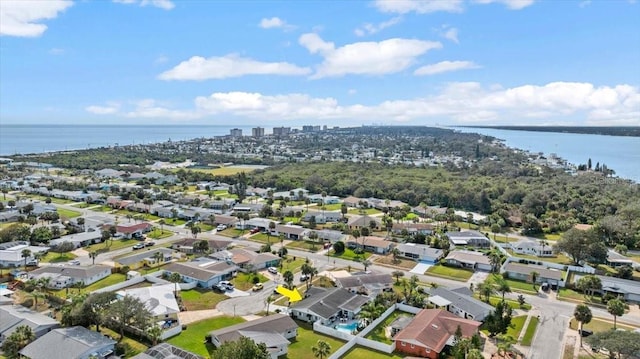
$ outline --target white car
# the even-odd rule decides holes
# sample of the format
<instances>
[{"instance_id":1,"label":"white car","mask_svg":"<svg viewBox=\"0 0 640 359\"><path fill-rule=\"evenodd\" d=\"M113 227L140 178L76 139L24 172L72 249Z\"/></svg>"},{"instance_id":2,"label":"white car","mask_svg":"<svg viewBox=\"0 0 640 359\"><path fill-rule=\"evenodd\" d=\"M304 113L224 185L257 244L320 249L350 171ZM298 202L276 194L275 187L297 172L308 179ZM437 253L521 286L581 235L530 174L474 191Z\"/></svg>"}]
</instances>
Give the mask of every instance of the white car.
<instances>
[{"instance_id":1,"label":"white car","mask_svg":"<svg viewBox=\"0 0 640 359\"><path fill-rule=\"evenodd\" d=\"M217 284L218 289L222 291L228 291L226 290L232 291L234 288L233 284L231 282L227 281L222 281Z\"/></svg>"},{"instance_id":2,"label":"white car","mask_svg":"<svg viewBox=\"0 0 640 359\"><path fill-rule=\"evenodd\" d=\"M81 264L79 260L72 260L68 262L70 265L79 265Z\"/></svg>"},{"instance_id":3,"label":"white car","mask_svg":"<svg viewBox=\"0 0 640 359\"><path fill-rule=\"evenodd\" d=\"M269 267L267 270L269 273L274 274L278 274L278 272L277 268L273 267Z\"/></svg>"},{"instance_id":4,"label":"white car","mask_svg":"<svg viewBox=\"0 0 640 359\"><path fill-rule=\"evenodd\" d=\"M223 224L221 224L217 226L216 230L218 231L222 231L227 229L227 226Z\"/></svg>"}]
</instances>

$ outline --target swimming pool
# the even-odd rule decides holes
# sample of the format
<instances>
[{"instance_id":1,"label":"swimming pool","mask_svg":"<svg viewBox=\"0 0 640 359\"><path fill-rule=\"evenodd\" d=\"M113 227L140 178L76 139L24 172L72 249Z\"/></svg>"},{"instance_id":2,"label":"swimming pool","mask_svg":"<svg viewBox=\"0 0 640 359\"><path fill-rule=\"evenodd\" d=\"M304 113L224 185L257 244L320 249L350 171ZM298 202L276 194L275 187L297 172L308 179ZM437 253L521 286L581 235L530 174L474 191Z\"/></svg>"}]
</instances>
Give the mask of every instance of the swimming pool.
<instances>
[{"instance_id":1,"label":"swimming pool","mask_svg":"<svg viewBox=\"0 0 640 359\"><path fill-rule=\"evenodd\" d=\"M4 284L0 284L0 289L7 289L8 287L8 286L5 282Z\"/></svg>"},{"instance_id":2,"label":"swimming pool","mask_svg":"<svg viewBox=\"0 0 640 359\"><path fill-rule=\"evenodd\" d=\"M353 322L351 323L347 323L349 324L343 323L337 324L335 327L336 330L344 332L351 334L355 331L356 331L358 326L357 322Z\"/></svg>"}]
</instances>

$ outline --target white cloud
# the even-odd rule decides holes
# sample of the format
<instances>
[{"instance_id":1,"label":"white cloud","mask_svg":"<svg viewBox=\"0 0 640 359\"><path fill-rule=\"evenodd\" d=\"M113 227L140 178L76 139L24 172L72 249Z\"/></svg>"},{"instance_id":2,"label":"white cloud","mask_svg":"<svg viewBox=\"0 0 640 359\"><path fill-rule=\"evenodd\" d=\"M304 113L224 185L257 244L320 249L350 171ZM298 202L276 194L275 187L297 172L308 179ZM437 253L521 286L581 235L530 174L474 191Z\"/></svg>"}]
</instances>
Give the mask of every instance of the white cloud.
<instances>
[{"instance_id":1,"label":"white cloud","mask_svg":"<svg viewBox=\"0 0 640 359\"><path fill-rule=\"evenodd\" d=\"M299 43L313 54L319 53L324 59L311 78L316 79L326 77L337 77L349 74L370 75L379 75L399 72L413 65L418 57L433 49L438 49L442 47L441 43L437 42L408 39L394 38L378 42L358 42L336 48L334 43L324 41L316 33L308 33L300 36Z\"/></svg>"},{"instance_id":2,"label":"white cloud","mask_svg":"<svg viewBox=\"0 0 640 359\"><path fill-rule=\"evenodd\" d=\"M591 0L584 0L579 3L579 7L582 8L584 8L590 5L591 5Z\"/></svg>"},{"instance_id":3,"label":"white cloud","mask_svg":"<svg viewBox=\"0 0 640 359\"><path fill-rule=\"evenodd\" d=\"M281 28L285 30L291 30L295 28L296 27L292 25L283 20L278 17L274 17L270 18L263 18L258 25L260 27L266 29L277 28Z\"/></svg>"},{"instance_id":4,"label":"white cloud","mask_svg":"<svg viewBox=\"0 0 640 359\"><path fill-rule=\"evenodd\" d=\"M349 89L348 92L349 95L353 95L357 94L357 90L355 89Z\"/></svg>"},{"instance_id":5,"label":"white cloud","mask_svg":"<svg viewBox=\"0 0 640 359\"><path fill-rule=\"evenodd\" d=\"M442 11L447 12L463 12L463 0L375 0L374 5L379 11L387 13L394 13L403 14L413 12L420 14L430 13Z\"/></svg>"},{"instance_id":6,"label":"white cloud","mask_svg":"<svg viewBox=\"0 0 640 359\"><path fill-rule=\"evenodd\" d=\"M53 19L66 9L73 5L73 1L61 0L39 1L30 1L2 0L0 3L0 35L6 36L29 37L39 37L48 29L47 25L40 23L44 20Z\"/></svg>"},{"instance_id":7,"label":"white cloud","mask_svg":"<svg viewBox=\"0 0 640 359\"><path fill-rule=\"evenodd\" d=\"M120 105L116 103L110 103L106 105L108 106L92 105L85 108L86 111L91 113L101 115L114 114L118 112L120 108Z\"/></svg>"},{"instance_id":8,"label":"white cloud","mask_svg":"<svg viewBox=\"0 0 640 359\"><path fill-rule=\"evenodd\" d=\"M456 28L448 28L442 35L443 37L457 44L458 42L459 44L458 35L458 29Z\"/></svg>"},{"instance_id":9,"label":"white cloud","mask_svg":"<svg viewBox=\"0 0 640 359\"><path fill-rule=\"evenodd\" d=\"M205 58L198 56L191 57L190 59L182 62L173 68L159 75L159 79L166 80L197 80L220 79L250 75L305 75L311 72L310 68L301 67L285 62L262 62L247 58L240 57L234 54L230 54L222 57L215 57Z\"/></svg>"},{"instance_id":10,"label":"white cloud","mask_svg":"<svg viewBox=\"0 0 640 359\"><path fill-rule=\"evenodd\" d=\"M455 123L523 123L534 124L556 122L584 124L581 119L586 118L589 124L615 124L640 125L640 88L625 85L596 87L589 83L554 82L542 86L526 85L506 89L496 86L484 87L478 83L451 83L438 94L420 98L385 101L374 105L353 104L346 105L331 97L316 98L300 93L273 95L243 92L219 92L194 99L195 108L188 110L173 110L159 105L151 99L138 104L135 110L123 114L128 117L187 119L218 115L225 116L234 116L261 121L274 119L293 120L304 120L308 119L327 120L338 119L348 121L352 124L375 120L404 122L430 119Z\"/></svg>"},{"instance_id":11,"label":"white cloud","mask_svg":"<svg viewBox=\"0 0 640 359\"><path fill-rule=\"evenodd\" d=\"M377 33L389 27L396 25L402 21L402 16L397 16L385 21L378 24L365 23L360 27L354 30L355 34L360 37Z\"/></svg>"},{"instance_id":12,"label":"white cloud","mask_svg":"<svg viewBox=\"0 0 640 359\"><path fill-rule=\"evenodd\" d=\"M60 55L64 54L65 50L61 48L53 48L49 50L49 54L54 55Z\"/></svg>"},{"instance_id":13,"label":"white cloud","mask_svg":"<svg viewBox=\"0 0 640 359\"><path fill-rule=\"evenodd\" d=\"M133 4L138 4L142 7L149 6L160 8L165 10L169 10L174 9L175 5L172 1L168 0L113 0L113 2L117 3L130 5Z\"/></svg>"},{"instance_id":14,"label":"white cloud","mask_svg":"<svg viewBox=\"0 0 640 359\"><path fill-rule=\"evenodd\" d=\"M529 6L533 4L535 0L474 0L476 3L483 4L500 3L504 5L508 8L512 10L519 10Z\"/></svg>"},{"instance_id":15,"label":"white cloud","mask_svg":"<svg viewBox=\"0 0 640 359\"><path fill-rule=\"evenodd\" d=\"M431 75L455 71L480 68L480 66L470 61L443 61L435 64L427 65L421 67L415 70L414 73L416 75Z\"/></svg>"}]
</instances>

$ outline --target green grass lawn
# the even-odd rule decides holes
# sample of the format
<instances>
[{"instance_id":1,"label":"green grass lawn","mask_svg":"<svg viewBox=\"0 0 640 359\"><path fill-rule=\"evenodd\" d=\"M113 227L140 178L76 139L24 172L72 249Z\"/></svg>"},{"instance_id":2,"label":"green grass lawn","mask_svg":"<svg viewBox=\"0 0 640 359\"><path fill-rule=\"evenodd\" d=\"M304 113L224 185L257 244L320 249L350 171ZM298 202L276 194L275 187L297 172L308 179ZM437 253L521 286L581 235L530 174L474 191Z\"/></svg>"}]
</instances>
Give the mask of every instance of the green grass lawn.
<instances>
[{"instance_id":1,"label":"green grass lawn","mask_svg":"<svg viewBox=\"0 0 640 359\"><path fill-rule=\"evenodd\" d=\"M201 232L207 232L213 230L214 228L213 226L208 224L202 223L198 223L197 225L201 230Z\"/></svg>"},{"instance_id":2,"label":"green grass lawn","mask_svg":"<svg viewBox=\"0 0 640 359\"><path fill-rule=\"evenodd\" d=\"M287 271L288 270L294 273L300 271L301 266L306 262L306 258L298 257L293 258L295 257L289 255L286 259L282 260L281 263L280 272L283 273Z\"/></svg>"},{"instance_id":3,"label":"green grass lawn","mask_svg":"<svg viewBox=\"0 0 640 359\"><path fill-rule=\"evenodd\" d=\"M519 239L514 237L509 237L502 234L496 234L490 233L491 240L492 239L493 239L498 243L515 242L519 241Z\"/></svg>"},{"instance_id":4,"label":"green grass lawn","mask_svg":"<svg viewBox=\"0 0 640 359\"><path fill-rule=\"evenodd\" d=\"M147 237L154 239L160 239L169 237L173 235L174 233L170 231L166 230L160 230L159 228L155 228L155 229L148 233Z\"/></svg>"},{"instance_id":5,"label":"green grass lawn","mask_svg":"<svg viewBox=\"0 0 640 359\"><path fill-rule=\"evenodd\" d=\"M299 359L308 358L313 355L311 353L311 348L316 345L318 340L322 340L328 343L331 348L331 353L332 353L345 344L341 341L334 338L313 332L311 325L299 321L295 321L299 325L297 338L292 340L288 350L288 354L280 359Z\"/></svg>"},{"instance_id":6,"label":"green grass lawn","mask_svg":"<svg viewBox=\"0 0 640 359\"><path fill-rule=\"evenodd\" d=\"M133 239L114 239L106 242L94 244L88 246L84 248L87 252L97 251L101 252L112 251L123 248L130 247L140 242L139 240Z\"/></svg>"},{"instance_id":7,"label":"green grass lawn","mask_svg":"<svg viewBox=\"0 0 640 359\"><path fill-rule=\"evenodd\" d=\"M504 279L510 287L512 291L517 292L523 292L533 294L537 293L533 288L533 284L522 281L519 281L511 279ZM503 279L501 275L497 274L493 274L487 279L494 282ZM536 288L540 288L537 285Z\"/></svg>"},{"instance_id":8,"label":"green grass lawn","mask_svg":"<svg viewBox=\"0 0 640 359\"><path fill-rule=\"evenodd\" d=\"M596 296L592 296L594 297L584 295L584 294L568 288L560 288L558 295L558 299L565 300L583 302L593 304L602 305L601 297Z\"/></svg>"},{"instance_id":9,"label":"green grass lawn","mask_svg":"<svg viewBox=\"0 0 640 359\"><path fill-rule=\"evenodd\" d=\"M391 324L395 320L399 317L404 316L408 317L413 315L402 311L396 310L370 332L365 337L365 338L377 341L382 343L391 344L392 340L386 337L385 332L385 328Z\"/></svg>"},{"instance_id":10,"label":"green grass lawn","mask_svg":"<svg viewBox=\"0 0 640 359\"><path fill-rule=\"evenodd\" d=\"M455 267L449 267L441 265L434 265L429 268L425 273L427 275L432 275L445 278L461 281L466 281L473 275L473 271Z\"/></svg>"},{"instance_id":11,"label":"green grass lawn","mask_svg":"<svg viewBox=\"0 0 640 359\"><path fill-rule=\"evenodd\" d=\"M519 337L521 330L523 329L524 323L527 317L526 315L522 316L513 317L511 321L511 325L507 330L506 336L509 336L515 340L517 340ZM488 335L488 331L481 326L481 331Z\"/></svg>"},{"instance_id":12,"label":"green grass lawn","mask_svg":"<svg viewBox=\"0 0 640 359\"><path fill-rule=\"evenodd\" d=\"M79 203L74 203L73 206L79 208L87 208L93 206L92 204L89 204L85 202L77 202Z\"/></svg>"},{"instance_id":13,"label":"green grass lawn","mask_svg":"<svg viewBox=\"0 0 640 359\"><path fill-rule=\"evenodd\" d=\"M188 324L186 330L184 330L178 335L167 340L168 343L205 357L216 357L210 353L215 350L210 343L205 343L205 336L211 331L244 322L245 320L240 317L236 317L220 316Z\"/></svg>"},{"instance_id":14,"label":"green grass lawn","mask_svg":"<svg viewBox=\"0 0 640 359\"><path fill-rule=\"evenodd\" d=\"M254 286L253 280L254 276L258 278L260 283L263 283L269 280L261 274L257 273L252 275L245 273L239 272L237 276L231 281L237 289L245 291L250 289Z\"/></svg>"},{"instance_id":15,"label":"green grass lawn","mask_svg":"<svg viewBox=\"0 0 640 359\"><path fill-rule=\"evenodd\" d=\"M537 329L537 326L539 321L537 317L533 316L532 316L526 329L523 337L521 343L521 345L526 346L530 346L532 342L534 336Z\"/></svg>"},{"instance_id":16,"label":"green grass lawn","mask_svg":"<svg viewBox=\"0 0 640 359\"><path fill-rule=\"evenodd\" d=\"M415 218L420 218L417 214L413 213L409 213L402 219L405 220L409 220L409 221L414 219Z\"/></svg>"},{"instance_id":17,"label":"green grass lawn","mask_svg":"<svg viewBox=\"0 0 640 359\"><path fill-rule=\"evenodd\" d=\"M221 235L227 237L235 238L236 237L242 236L242 235L247 233L246 229L245 231L233 228L229 228L225 230L220 232L219 230L216 234Z\"/></svg>"},{"instance_id":18,"label":"green grass lawn","mask_svg":"<svg viewBox=\"0 0 640 359\"><path fill-rule=\"evenodd\" d=\"M128 344L132 349L122 357L131 357L136 355L147 350L148 346L142 343L134 338L129 336L126 333L121 342ZM112 330L101 325L100 329L101 333L117 339L121 336L119 333Z\"/></svg>"},{"instance_id":19,"label":"green grass lawn","mask_svg":"<svg viewBox=\"0 0 640 359\"><path fill-rule=\"evenodd\" d=\"M264 233L258 233L253 235L249 238L252 242L253 241L265 244L270 243L268 244L273 245L277 243L280 243L280 238L277 236L272 235L268 235Z\"/></svg>"},{"instance_id":20,"label":"green grass lawn","mask_svg":"<svg viewBox=\"0 0 640 359\"><path fill-rule=\"evenodd\" d=\"M126 280L125 274L115 273L94 283L79 290L75 288L63 289L58 290L53 292L53 293L62 298L67 298L67 294L71 295L79 293L90 293L98 289L104 288L115 284L120 283Z\"/></svg>"},{"instance_id":21,"label":"green grass lawn","mask_svg":"<svg viewBox=\"0 0 640 359\"><path fill-rule=\"evenodd\" d=\"M174 218L166 218L165 220L165 224L171 226L178 226L183 225L187 222L185 220Z\"/></svg>"},{"instance_id":22,"label":"green grass lawn","mask_svg":"<svg viewBox=\"0 0 640 359\"><path fill-rule=\"evenodd\" d=\"M525 303L522 307L516 300L506 299L505 298L505 302L513 309L518 309L529 310L531 309L531 305L527 303ZM490 304L491 305L495 307L501 300L502 302L502 297L495 296L491 296L489 300Z\"/></svg>"},{"instance_id":23,"label":"green grass lawn","mask_svg":"<svg viewBox=\"0 0 640 359\"><path fill-rule=\"evenodd\" d=\"M613 329L613 317L605 319L612 320L609 321L597 318L593 318L590 323L585 324L583 327L585 329L591 330L595 333L596 332L602 332L607 331ZM637 329L631 326L619 323L620 317L618 319L617 328L632 331ZM579 330L579 323L573 317L570 322L570 328L574 330Z\"/></svg>"},{"instance_id":24,"label":"green grass lawn","mask_svg":"<svg viewBox=\"0 0 640 359\"><path fill-rule=\"evenodd\" d=\"M110 212L114 210L111 207L104 205L96 207L90 209L91 211L98 212Z\"/></svg>"},{"instance_id":25,"label":"green grass lawn","mask_svg":"<svg viewBox=\"0 0 640 359\"><path fill-rule=\"evenodd\" d=\"M217 293L209 289L194 288L189 290L180 291L180 295L186 308L191 311L196 310L214 309L219 302L228 298L225 294Z\"/></svg>"},{"instance_id":26,"label":"green grass lawn","mask_svg":"<svg viewBox=\"0 0 640 359\"><path fill-rule=\"evenodd\" d=\"M367 348L362 346L356 345L348 351L342 358L345 359L401 359L405 357L398 354L388 354Z\"/></svg>"},{"instance_id":27,"label":"green grass lawn","mask_svg":"<svg viewBox=\"0 0 640 359\"><path fill-rule=\"evenodd\" d=\"M368 215L379 214L383 212L374 208L368 208L366 209L349 209L348 212L350 214L354 214L361 215L366 214Z\"/></svg>"},{"instance_id":28,"label":"green grass lawn","mask_svg":"<svg viewBox=\"0 0 640 359\"><path fill-rule=\"evenodd\" d=\"M39 261L47 263L55 263L66 262L75 259L77 256L74 254L69 252L67 253L59 253L49 252Z\"/></svg>"},{"instance_id":29,"label":"green grass lawn","mask_svg":"<svg viewBox=\"0 0 640 359\"><path fill-rule=\"evenodd\" d=\"M81 212L70 210L62 208L57 208L57 211L61 218L62 217L70 219L68 218L75 218L81 216Z\"/></svg>"},{"instance_id":30,"label":"green grass lawn","mask_svg":"<svg viewBox=\"0 0 640 359\"><path fill-rule=\"evenodd\" d=\"M323 249L323 247L322 243L315 242L311 241L297 240L299 241L292 241L285 246L288 248L293 248L302 250L306 250L314 252Z\"/></svg>"},{"instance_id":31,"label":"green grass lawn","mask_svg":"<svg viewBox=\"0 0 640 359\"><path fill-rule=\"evenodd\" d=\"M147 213L142 213L134 211L124 210L118 210L115 214L122 217L122 221L124 222L125 220L130 222L134 222L136 220L134 219L139 219L149 221L155 221L161 219L158 216ZM127 215L131 215L132 219L127 218Z\"/></svg>"},{"instance_id":32,"label":"green grass lawn","mask_svg":"<svg viewBox=\"0 0 640 359\"><path fill-rule=\"evenodd\" d=\"M372 253L366 252L365 252L361 254L356 254L353 250L349 248L345 248L345 251L339 255L337 255L332 249L331 254L332 252L331 256L334 257L348 260L357 261L361 261L370 257Z\"/></svg>"},{"instance_id":33,"label":"green grass lawn","mask_svg":"<svg viewBox=\"0 0 640 359\"><path fill-rule=\"evenodd\" d=\"M323 207L325 207L325 211L336 211L341 209L342 205L341 203L336 203L338 204L328 204ZM321 207L316 207L320 210L321 210Z\"/></svg>"}]
</instances>

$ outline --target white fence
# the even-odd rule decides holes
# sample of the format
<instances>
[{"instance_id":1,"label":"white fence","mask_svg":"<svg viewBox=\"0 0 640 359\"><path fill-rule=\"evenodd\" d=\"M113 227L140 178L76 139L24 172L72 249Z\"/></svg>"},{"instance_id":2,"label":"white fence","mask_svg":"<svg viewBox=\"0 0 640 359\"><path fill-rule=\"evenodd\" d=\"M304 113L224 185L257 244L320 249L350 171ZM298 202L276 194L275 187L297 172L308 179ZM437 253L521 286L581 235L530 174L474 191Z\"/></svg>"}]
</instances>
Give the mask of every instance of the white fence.
<instances>
[{"instance_id":1,"label":"white fence","mask_svg":"<svg viewBox=\"0 0 640 359\"><path fill-rule=\"evenodd\" d=\"M182 325L180 324L177 325L167 330L164 330L161 335L161 339L164 340L171 337L175 336L181 333L182 329Z\"/></svg>"},{"instance_id":2,"label":"white fence","mask_svg":"<svg viewBox=\"0 0 640 359\"><path fill-rule=\"evenodd\" d=\"M171 282L161 278L163 271L158 271L142 276L138 276L110 286L96 290L95 292L114 292L133 285L141 283L146 281L150 282L154 284L167 284ZM182 290L191 289L196 285L191 285L191 283L180 283L179 285Z\"/></svg>"},{"instance_id":3,"label":"white fence","mask_svg":"<svg viewBox=\"0 0 640 359\"><path fill-rule=\"evenodd\" d=\"M541 265L546 267L560 270L564 270L582 273L591 274L595 274L595 268L587 265L582 266L566 265L550 262L545 262L542 258L538 259L528 259L516 257L507 257L503 265L503 267L510 262L518 263L522 260L533 262L537 265Z\"/></svg>"},{"instance_id":4,"label":"white fence","mask_svg":"<svg viewBox=\"0 0 640 359\"><path fill-rule=\"evenodd\" d=\"M313 330L329 336L343 340L348 342L348 341L352 340L355 336L345 332L337 330L333 328L326 326L322 325L319 321L313 322Z\"/></svg>"}]
</instances>

